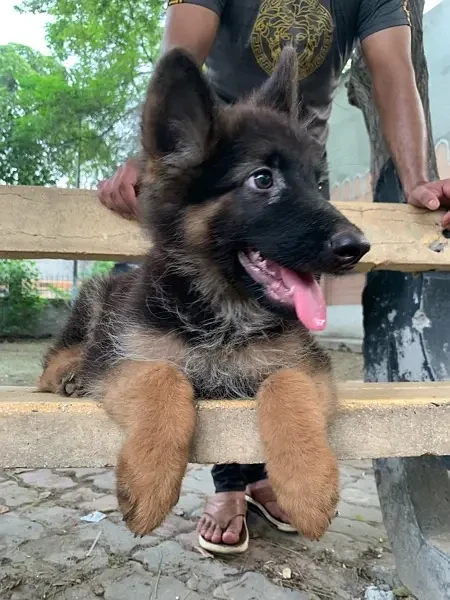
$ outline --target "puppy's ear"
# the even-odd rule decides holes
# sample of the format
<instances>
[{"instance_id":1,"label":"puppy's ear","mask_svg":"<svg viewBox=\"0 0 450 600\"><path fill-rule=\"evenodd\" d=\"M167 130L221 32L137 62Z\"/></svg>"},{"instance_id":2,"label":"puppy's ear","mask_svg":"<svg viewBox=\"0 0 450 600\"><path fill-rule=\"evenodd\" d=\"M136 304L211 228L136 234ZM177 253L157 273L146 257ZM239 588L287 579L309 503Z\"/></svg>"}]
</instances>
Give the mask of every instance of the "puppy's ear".
<instances>
[{"instance_id":1,"label":"puppy's ear","mask_svg":"<svg viewBox=\"0 0 450 600\"><path fill-rule=\"evenodd\" d=\"M216 105L212 91L192 57L185 50L173 49L160 59L150 82L144 107L141 124L141 144L147 157L156 159L161 158L168 164L182 168L187 168L201 163L205 158L214 136Z\"/></svg>"},{"instance_id":2,"label":"puppy's ear","mask_svg":"<svg viewBox=\"0 0 450 600\"><path fill-rule=\"evenodd\" d=\"M298 104L298 64L296 52L292 46L285 46L281 53L272 75L254 95L253 100L257 106L264 106L282 112L287 113L290 118L294 120L298 118L299 109Z\"/></svg>"}]
</instances>

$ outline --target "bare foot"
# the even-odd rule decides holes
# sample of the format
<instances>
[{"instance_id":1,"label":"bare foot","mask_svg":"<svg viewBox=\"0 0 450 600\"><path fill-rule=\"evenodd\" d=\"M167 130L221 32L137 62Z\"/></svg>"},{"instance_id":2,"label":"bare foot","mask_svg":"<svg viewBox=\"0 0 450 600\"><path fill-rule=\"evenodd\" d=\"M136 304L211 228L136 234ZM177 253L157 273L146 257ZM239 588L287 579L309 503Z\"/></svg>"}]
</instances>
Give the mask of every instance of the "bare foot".
<instances>
[{"instance_id":1,"label":"bare foot","mask_svg":"<svg viewBox=\"0 0 450 600\"><path fill-rule=\"evenodd\" d=\"M257 502L262 505L271 516L280 521L289 524L289 519L285 512L280 507L275 499L275 495L268 480L264 479L253 483L247 486L247 494Z\"/></svg>"},{"instance_id":2,"label":"bare foot","mask_svg":"<svg viewBox=\"0 0 450 600\"><path fill-rule=\"evenodd\" d=\"M200 536L210 543L232 545L237 544L241 538L246 510L245 492L221 492L216 494L207 501L203 515L198 523L197 530Z\"/></svg>"}]
</instances>

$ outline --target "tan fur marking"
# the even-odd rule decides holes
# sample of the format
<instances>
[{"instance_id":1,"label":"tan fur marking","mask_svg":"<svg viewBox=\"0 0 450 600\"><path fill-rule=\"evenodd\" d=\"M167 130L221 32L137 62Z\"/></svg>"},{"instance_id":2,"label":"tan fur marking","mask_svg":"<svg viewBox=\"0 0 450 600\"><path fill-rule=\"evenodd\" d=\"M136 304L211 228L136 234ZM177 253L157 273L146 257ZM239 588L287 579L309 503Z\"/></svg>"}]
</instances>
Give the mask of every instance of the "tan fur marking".
<instances>
[{"instance_id":1,"label":"tan fur marking","mask_svg":"<svg viewBox=\"0 0 450 600\"><path fill-rule=\"evenodd\" d=\"M269 377L261 387L257 400L258 404L260 432L267 462L267 472L281 508L285 511L296 529L310 539L319 539L326 531L335 512L339 496L339 477L337 461L329 447L326 434L327 426L328 400L323 394L323 382L318 386L314 380L300 371L284 369Z\"/></svg>"},{"instance_id":2,"label":"tan fur marking","mask_svg":"<svg viewBox=\"0 0 450 600\"><path fill-rule=\"evenodd\" d=\"M149 186L153 184L158 174L159 168L159 163L152 158L146 158L141 160L140 165L140 176L141 184L144 184L145 186Z\"/></svg>"},{"instance_id":3,"label":"tan fur marking","mask_svg":"<svg viewBox=\"0 0 450 600\"><path fill-rule=\"evenodd\" d=\"M315 354L312 347L310 334L295 326L291 331L287 331L282 335L254 343L242 350L240 360L246 360L246 354L248 354L247 360L254 363L258 355L260 360L264 359L273 371L283 367L288 368L301 367L306 372L311 373L320 366L320 353ZM325 371L327 370L327 361L322 366Z\"/></svg>"},{"instance_id":4,"label":"tan fur marking","mask_svg":"<svg viewBox=\"0 0 450 600\"><path fill-rule=\"evenodd\" d=\"M77 373L80 369L82 358L82 347L78 345L70 348L59 350L50 360L46 368L38 380L38 390L42 392L63 393L62 385L64 377L72 373Z\"/></svg>"},{"instance_id":5,"label":"tan fur marking","mask_svg":"<svg viewBox=\"0 0 450 600\"><path fill-rule=\"evenodd\" d=\"M120 339L121 354L126 358L138 361L167 361L178 365L182 364L182 358L185 354L185 347L175 334L159 334L150 330L140 330L136 328L132 328L121 334Z\"/></svg>"},{"instance_id":6,"label":"tan fur marking","mask_svg":"<svg viewBox=\"0 0 450 600\"><path fill-rule=\"evenodd\" d=\"M328 425L332 422L336 414L338 407L338 400L336 384L334 380L331 372L325 372L314 375L314 381L318 389L319 397L323 398L323 401L325 409L325 415Z\"/></svg>"},{"instance_id":7,"label":"tan fur marking","mask_svg":"<svg viewBox=\"0 0 450 600\"><path fill-rule=\"evenodd\" d=\"M189 449L194 430L196 417L192 386L177 368L167 363L140 363L132 361L126 361L116 369L106 384L104 402L106 410L124 429L127 436L119 455L116 469L117 477L117 493L120 507L129 528L136 534L148 534L161 523L178 500L182 481L188 463Z\"/></svg>"},{"instance_id":8,"label":"tan fur marking","mask_svg":"<svg viewBox=\"0 0 450 600\"><path fill-rule=\"evenodd\" d=\"M211 220L221 211L227 201L227 197L223 196L219 198L214 199L202 205L189 207L186 213L184 221L185 233L185 238L188 244L197 247L207 247L209 239L209 229Z\"/></svg>"}]
</instances>

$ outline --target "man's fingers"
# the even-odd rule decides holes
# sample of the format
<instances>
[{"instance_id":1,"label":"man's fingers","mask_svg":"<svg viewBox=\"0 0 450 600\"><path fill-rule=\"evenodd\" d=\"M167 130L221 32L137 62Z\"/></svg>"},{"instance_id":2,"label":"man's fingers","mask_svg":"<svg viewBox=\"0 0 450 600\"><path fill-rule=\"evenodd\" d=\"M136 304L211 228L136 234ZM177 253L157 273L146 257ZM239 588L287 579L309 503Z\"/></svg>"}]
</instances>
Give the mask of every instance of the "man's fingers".
<instances>
[{"instance_id":1,"label":"man's fingers","mask_svg":"<svg viewBox=\"0 0 450 600\"><path fill-rule=\"evenodd\" d=\"M111 203L110 208L124 217L129 217L130 212L127 205L123 199L117 187L113 187L111 194Z\"/></svg>"},{"instance_id":2,"label":"man's fingers","mask_svg":"<svg viewBox=\"0 0 450 600\"><path fill-rule=\"evenodd\" d=\"M105 180L101 181L100 181L97 186L97 195L100 200L102 200L104 193L106 182Z\"/></svg>"},{"instance_id":3,"label":"man's fingers","mask_svg":"<svg viewBox=\"0 0 450 600\"><path fill-rule=\"evenodd\" d=\"M449 211L445 213L442 219L442 225L444 229L450 229L450 211Z\"/></svg>"},{"instance_id":4,"label":"man's fingers","mask_svg":"<svg viewBox=\"0 0 450 600\"><path fill-rule=\"evenodd\" d=\"M102 182L99 184L98 191L98 196L102 204L108 208L112 207L111 206L111 189L110 182L111 181L107 180Z\"/></svg>"},{"instance_id":5,"label":"man's fingers","mask_svg":"<svg viewBox=\"0 0 450 600\"><path fill-rule=\"evenodd\" d=\"M431 210L435 210L439 209L440 205L440 203L438 199L434 197L427 199L424 203L424 204L427 208Z\"/></svg>"},{"instance_id":6,"label":"man's fingers","mask_svg":"<svg viewBox=\"0 0 450 600\"><path fill-rule=\"evenodd\" d=\"M97 188L97 194L103 205L124 217L128 218L139 217L139 209L137 205L136 191L136 187L138 176L138 171L135 160L130 159L126 164L119 168L117 170L113 177L99 182Z\"/></svg>"},{"instance_id":7,"label":"man's fingers","mask_svg":"<svg viewBox=\"0 0 450 600\"><path fill-rule=\"evenodd\" d=\"M440 205L440 203L438 199L435 194L428 190L424 190L421 200L421 204L425 207L431 210L435 210L439 209Z\"/></svg>"},{"instance_id":8,"label":"man's fingers","mask_svg":"<svg viewBox=\"0 0 450 600\"><path fill-rule=\"evenodd\" d=\"M422 207L426 208L430 210L436 210L440 207L440 203L438 198L435 193L428 189L424 186L420 186L414 190L410 199L410 203L418 207Z\"/></svg>"},{"instance_id":9,"label":"man's fingers","mask_svg":"<svg viewBox=\"0 0 450 600\"><path fill-rule=\"evenodd\" d=\"M440 207L446 208L450 208L450 179L445 179L443 180L439 180L425 185L420 189L425 189L427 193L431 193L438 201Z\"/></svg>"},{"instance_id":10,"label":"man's fingers","mask_svg":"<svg viewBox=\"0 0 450 600\"><path fill-rule=\"evenodd\" d=\"M133 212L135 219L139 222L140 222L142 218L142 214L138 204L137 201L134 210L133 208Z\"/></svg>"},{"instance_id":11,"label":"man's fingers","mask_svg":"<svg viewBox=\"0 0 450 600\"><path fill-rule=\"evenodd\" d=\"M445 200L442 204L447 207L450 207L450 179L447 179L443 181L443 195L446 200L446 203Z\"/></svg>"},{"instance_id":12,"label":"man's fingers","mask_svg":"<svg viewBox=\"0 0 450 600\"><path fill-rule=\"evenodd\" d=\"M134 212L134 206L132 201L133 193L133 187L125 193L125 186L119 183L114 178L101 182L98 186L98 196L102 204L109 209L119 213L121 216L129 218Z\"/></svg>"},{"instance_id":13,"label":"man's fingers","mask_svg":"<svg viewBox=\"0 0 450 600\"><path fill-rule=\"evenodd\" d=\"M119 186L119 191L120 195L130 214L134 214L136 206L136 195L135 190L132 184L126 182L122 182Z\"/></svg>"}]
</instances>

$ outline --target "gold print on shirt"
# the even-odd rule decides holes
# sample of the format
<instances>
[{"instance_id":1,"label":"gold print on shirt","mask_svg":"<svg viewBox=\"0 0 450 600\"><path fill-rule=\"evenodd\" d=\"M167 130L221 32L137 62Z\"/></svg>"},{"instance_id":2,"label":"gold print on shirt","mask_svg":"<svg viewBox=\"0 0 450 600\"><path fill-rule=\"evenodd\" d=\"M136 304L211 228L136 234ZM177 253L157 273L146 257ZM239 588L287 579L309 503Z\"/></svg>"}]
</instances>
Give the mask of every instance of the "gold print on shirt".
<instances>
[{"instance_id":1,"label":"gold print on shirt","mask_svg":"<svg viewBox=\"0 0 450 600\"><path fill-rule=\"evenodd\" d=\"M331 14L318 0L261 0L260 10L253 28L251 42L253 52L258 64L267 74L271 75L283 47L287 44L291 44L297 49L299 66L299 79L304 79L321 66L331 46L333 37L333 26Z\"/></svg>"},{"instance_id":2,"label":"gold print on shirt","mask_svg":"<svg viewBox=\"0 0 450 600\"><path fill-rule=\"evenodd\" d=\"M411 20L408 2L408 0L403 0L402 6L407 18L409 26L411 26Z\"/></svg>"}]
</instances>

